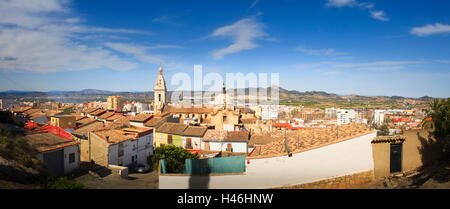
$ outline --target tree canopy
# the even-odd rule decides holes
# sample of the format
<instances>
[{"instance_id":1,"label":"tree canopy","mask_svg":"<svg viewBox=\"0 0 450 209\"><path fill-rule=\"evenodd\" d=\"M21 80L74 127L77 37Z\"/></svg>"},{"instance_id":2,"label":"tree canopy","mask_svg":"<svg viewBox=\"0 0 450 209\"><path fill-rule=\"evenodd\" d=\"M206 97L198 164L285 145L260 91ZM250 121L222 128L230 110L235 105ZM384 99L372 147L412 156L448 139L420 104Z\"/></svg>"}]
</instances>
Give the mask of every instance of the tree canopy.
<instances>
[{"instance_id":1,"label":"tree canopy","mask_svg":"<svg viewBox=\"0 0 450 209\"><path fill-rule=\"evenodd\" d=\"M165 145L167 146L163 146L155 148L155 154L152 159L152 162L155 167L159 165L159 160L164 159L165 159L166 163L166 169L168 173L178 173L182 172L185 168L185 159L189 159L198 158L198 156L180 147L173 145Z\"/></svg>"}]
</instances>

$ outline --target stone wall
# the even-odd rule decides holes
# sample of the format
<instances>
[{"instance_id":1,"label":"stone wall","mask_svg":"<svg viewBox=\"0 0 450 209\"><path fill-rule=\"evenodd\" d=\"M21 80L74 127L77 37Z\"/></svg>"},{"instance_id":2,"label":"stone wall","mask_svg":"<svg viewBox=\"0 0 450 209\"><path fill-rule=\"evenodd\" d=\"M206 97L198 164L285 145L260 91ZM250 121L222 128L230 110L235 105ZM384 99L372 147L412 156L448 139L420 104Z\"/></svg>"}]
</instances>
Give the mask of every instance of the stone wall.
<instances>
[{"instance_id":1,"label":"stone wall","mask_svg":"<svg viewBox=\"0 0 450 209\"><path fill-rule=\"evenodd\" d=\"M305 184L288 186L276 188L279 189L344 189L353 188L354 186L364 184L370 182L374 180L374 173L371 169L371 171L362 172L355 174L338 177L314 182Z\"/></svg>"}]
</instances>

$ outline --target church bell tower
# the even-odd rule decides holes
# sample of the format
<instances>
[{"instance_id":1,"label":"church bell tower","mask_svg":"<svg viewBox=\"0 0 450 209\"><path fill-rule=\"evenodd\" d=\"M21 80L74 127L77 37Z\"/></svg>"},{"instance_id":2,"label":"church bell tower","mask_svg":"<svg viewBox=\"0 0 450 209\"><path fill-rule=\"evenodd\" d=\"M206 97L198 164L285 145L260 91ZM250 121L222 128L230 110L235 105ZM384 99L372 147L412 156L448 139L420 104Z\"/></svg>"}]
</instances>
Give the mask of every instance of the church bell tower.
<instances>
[{"instance_id":1,"label":"church bell tower","mask_svg":"<svg viewBox=\"0 0 450 209\"><path fill-rule=\"evenodd\" d=\"M162 68L160 65L158 72L158 77L157 77L154 89L154 112L157 113L162 113L166 104L166 86L164 78L162 72Z\"/></svg>"}]
</instances>

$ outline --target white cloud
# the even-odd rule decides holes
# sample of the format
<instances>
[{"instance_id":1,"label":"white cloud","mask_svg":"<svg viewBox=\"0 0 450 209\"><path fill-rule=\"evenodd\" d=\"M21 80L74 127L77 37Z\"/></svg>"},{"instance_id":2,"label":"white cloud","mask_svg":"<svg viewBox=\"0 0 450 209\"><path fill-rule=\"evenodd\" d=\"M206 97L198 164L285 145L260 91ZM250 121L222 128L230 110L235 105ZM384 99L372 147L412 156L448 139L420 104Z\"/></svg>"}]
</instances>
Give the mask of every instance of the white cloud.
<instances>
[{"instance_id":1,"label":"white cloud","mask_svg":"<svg viewBox=\"0 0 450 209\"><path fill-rule=\"evenodd\" d=\"M259 0L254 0L250 6L249 8L252 8L256 6Z\"/></svg>"},{"instance_id":2,"label":"white cloud","mask_svg":"<svg viewBox=\"0 0 450 209\"><path fill-rule=\"evenodd\" d=\"M386 15L384 11L371 11L370 13L372 18L383 21L388 21L389 19Z\"/></svg>"},{"instance_id":3,"label":"white cloud","mask_svg":"<svg viewBox=\"0 0 450 209\"><path fill-rule=\"evenodd\" d=\"M450 64L450 60L439 60L438 62L445 64Z\"/></svg>"},{"instance_id":4,"label":"white cloud","mask_svg":"<svg viewBox=\"0 0 450 209\"><path fill-rule=\"evenodd\" d=\"M310 49L300 46L295 49L297 51L311 55L317 55L328 56L343 55L347 53L341 52L339 52L332 48L318 49Z\"/></svg>"},{"instance_id":5,"label":"white cloud","mask_svg":"<svg viewBox=\"0 0 450 209\"><path fill-rule=\"evenodd\" d=\"M437 23L433 25L432 24L428 24L424 26L419 27L415 27L411 29L410 33L414 35L420 36L424 36L437 34L442 33L449 33L450 31L450 25L449 25Z\"/></svg>"},{"instance_id":6,"label":"white cloud","mask_svg":"<svg viewBox=\"0 0 450 209\"><path fill-rule=\"evenodd\" d=\"M117 51L135 56L136 58L142 61L155 64L159 64L163 63L164 60L163 60L162 56L148 53L147 51L149 50L148 48L132 44L118 43L113 43L109 42L105 44L105 45L110 48Z\"/></svg>"},{"instance_id":7,"label":"white cloud","mask_svg":"<svg viewBox=\"0 0 450 209\"><path fill-rule=\"evenodd\" d=\"M130 55L134 56L134 57L143 62L154 64L163 64L170 69L180 69L185 66L183 63L179 63L171 61L167 61L167 57L159 54L151 53L151 50L167 48L180 48L179 46L171 45L162 45L158 44L153 46L143 46L132 44L108 42L104 45L116 51Z\"/></svg>"},{"instance_id":8,"label":"white cloud","mask_svg":"<svg viewBox=\"0 0 450 209\"><path fill-rule=\"evenodd\" d=\"M212 54L213 59L217 60L222 58L226 55L236 53L243 50L250 50L259 46L255 43L254 44L255 39L260 39L268 35L263 30L263 25L255 20L254 18L245 18L234 23L230 25L224 26L213 31L210 37L228 37L232 39L232 44L225 48L213 51Z\"/></svg>"},{"instance_id":9,"label":"white cloud","mask_svg":"<svg viewBox=\"0 0 450 209\"><path fill-rule=\"evenodd\" d=\"M89 38L98 40L109 36L111 37L117 34L148 34L145 32L128 29L116 29L101 27L86 26L82 24L83 20L73 15L69 7L71 2L68 0L41 0L37 1L17 0L1 0L0 5L0 70L7 71L20 71L51 72L84 70L104 68L118 70L128 70L136 68L138 64L124 59L118 56L115 52L100 45L82 43L82 40Z\"/></svg>"},{"instance_id":10,"label":"white cloud","mask_svg":"<svg viewBox=\"0 0 450 209\"><path fill-rule=\"evenodd\" d=\"M368 67L371 69L379 68L384 67L401 66L413 64L419 64L424 62L418 61L377 61L375 62L355 63L339 63L334 65L335 67L350 68L364 67Z\"/></svg>"},{"instance_id":11,"label":"white cloud","mask_svg":"<svg viewBox=\"0 0 450 209\"><path fill-rule=\"evenodd\" d=\"M328 0L326 4L325 5L329 7L348 7L357 5L357 4L356 0Z\"/></svg>"},{"instance_id":12,"label":"white cloud","mask_svg":"<svg viewBox=\"0 0 450 209\"><path fill-rule=\"evenodd\" d=\"M421 64L425 62L412 60L410 61L387 61L365 62L347 62L327 61L307 63L299 64L294 66L295 69L300 70L304 70L325 69L332 70L333 72L337 70L341 71L345 70L350 71L393 71L406 68L407 66Z\"/></svg>"},{"instance_id":13,"label":"white cloud","mask_svg":"<svg viewBox=\"0 0 450 209\"><path fill-rule=\"evenodd\" d=\"M382 21L388 21L389 19L384 11L379 10L377 11L374 10L375 7L373 3L365 2L359 2L356 0L327 0L325 6L330 7L356 7L365 10L369 10L370 16L374 19L376 19Z\"/></svg>"}]
</instances>

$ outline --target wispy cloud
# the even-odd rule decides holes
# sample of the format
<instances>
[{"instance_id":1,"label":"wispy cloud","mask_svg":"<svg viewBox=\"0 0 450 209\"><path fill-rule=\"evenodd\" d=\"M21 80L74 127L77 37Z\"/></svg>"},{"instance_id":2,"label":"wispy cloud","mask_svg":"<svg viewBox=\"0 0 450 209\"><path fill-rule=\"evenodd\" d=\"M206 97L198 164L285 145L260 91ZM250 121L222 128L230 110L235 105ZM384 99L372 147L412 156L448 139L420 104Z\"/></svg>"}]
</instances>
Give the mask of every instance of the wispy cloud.
<instances>
[{"instance_id":1,"label":"wispy cloud","mask_svg":"<svg viewBox=\"0 0 450 209\"><path fill-rule=\"evenodd\" d=\"M66 0L42 0L36 1L10 0L8 1L0 1L0 49L0 70L7 71L23 71L46 72L69 71L96 69L104 68L118 70L128 70L136 68L138 64L122 58L112 51L98 44L88 44L81 41L86 38L94 39L103 39L106 37L120 37L121 34L139 34L144 35L149 33L131 29L123 29L88 26L83 24L84 20L73 15L70 8L70 1Z\"/></svg>"},{"instance_id":2,"label":"wispy cloud","mask_svg":"<svg viewBox=\"0 0 450 209\"><path fill-rule=\"evenodd\" d=\"M384 11L371 11L370 13L372 18L382 21L388 21L389 19L386 15Z\"/></svg>"},{"instance_id":3,"label":"wispy cloud","mask_svg":"<svg viewBox=\"0 0 450 209\"><path fill-rule=\"evenodd\" d=\"M333 48L317 49L310 49L300 46L295 49L297 51L311 55L331 56L340 55L344 55L347 53L337 51Z\"/></svg>"},{"instance_id":4,"label":"wispy cloud","mask_svg":"<svg viewBox=\"0 0 450 209\"><path fill-rule=\"evenodd\" d=\"M161 15L157 17L156 16L153 20L152 18L152 22L168 25L175 26L179 26L184 25L178 21L179 17L174 15Z\"/></svg>"},{"instance_id":5,"label":"wispy cloud","mask_svg":"<svg viewBox=\"0 0 450 209\"><path fill-rule=\"evenodd\" d=\"M114 50L125 54L134 56L137 59L143 62L154 64L163 64L171 69L179 69L184 66L182 63L172 62L174 61L168 61L166 56L158 54L152 52L152 50L158 49L169 48L180 48L179 46L173 45L162 45L158 44L153 46L143 46L134 44L124 43L118 43L108 42L104 45Z\"/></svg>"},{"instance_id":6,"label":"wispy cloud","mask_svg":"<svg viewBox=\"0 0 450 209\"><path fill-rule=\"evenodd\" d=\"M387 16L385 12L380 10L375 10L375 4L368 2L360 2L356 0L326 0L325 6L328 7L352 7L359 8L365 10L369 10L370 16L371 17L378 20L382 21L386 21L390 20Z\"/></svg>"},{"instance_id":7,"label":"wispy cloud","mask_svg":"<svg viewBox=\"0 0 450 209\"><path fill-rule=\"evenodd\" d=\"M255 18L244 18L230 25L224 26L213 31L214 32L208 36L211 37L224 37L231 38L232 44L227 47L213 51L212 54L213 59L217 60L222 58L226 55L236 53L245 50L249 50L258 47L258 46L255 42L256 39L261 39L268 35L264 30L264 25L256 20Z\"/></svg>"},{"instance_id":8,"label":"wispy cloud","mask_svg":"<svg viewBox=\"0 0 450 209\"><path fill-rule=\"evenodd\" d=\"M408 61L386 61L364 62L347 62L327 61L307 63L299 64L294 66L295 69L300 70L308 70L327 69L331 71L335 71L339 70L339 72L344 71L393 71L403 69L410 65L414 65L423 64L423 61L417 61L412 60Z\"/></svg>"},{"instance_id":9,"label":"wispy cloud","mask_svg":"<svg viewBox=\"0 0 450 209\"><path fill-rule=\"evenodd\" d=\"M356 0L328 0L325 5L329 7L339 7L352 6L356 6L357 4Z\"/></svg>"},{"instance_id":10,"label":"wispy cloud","mask_svg":"<svg viewBox=\"0 0 450 209\"><path fill-rule=\"evenodd\" d=\"M256 6L259 1L260 0L253 0L253 1L249 8L252 8Z\"/></svg>"},{"instance_id":11,"label":"wispy cloud","mask_svg":"<svg viewBox=\"0 0 450 209\"><path fill-rule=\"evenodd\" d=\"M446 33L450 33L450 25L435 23L434 25L432 24L428 24L424 26L416 27L412 28L410 32L411 34L419 36L425 36L437 34Z\"/></svg>"}]
</instances>

